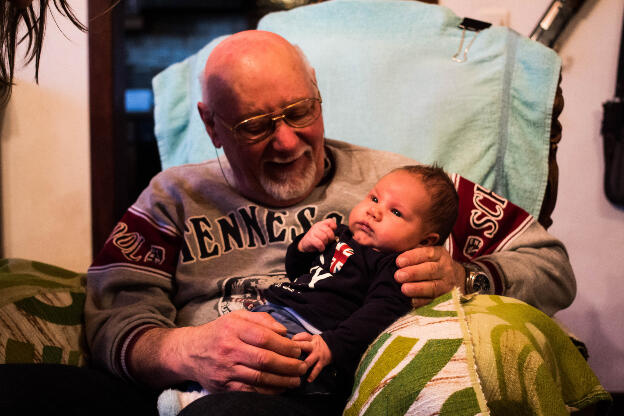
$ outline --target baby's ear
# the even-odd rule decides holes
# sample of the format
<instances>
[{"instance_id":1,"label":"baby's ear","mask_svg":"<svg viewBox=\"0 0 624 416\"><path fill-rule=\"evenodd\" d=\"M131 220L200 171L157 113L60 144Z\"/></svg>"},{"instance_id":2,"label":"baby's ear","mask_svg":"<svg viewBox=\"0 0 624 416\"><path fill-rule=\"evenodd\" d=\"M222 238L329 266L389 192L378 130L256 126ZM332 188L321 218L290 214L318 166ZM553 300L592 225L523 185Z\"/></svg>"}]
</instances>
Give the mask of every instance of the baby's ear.
<instances>
[{"instance_id":1,"label":"baby's ear","mask_svg":"<svg viewBox=\"0 0 624 416\"><path fill-rule=\"evenodd\" d=\"M439 234L437 233L430 233L425 236L425 238L418 244L421 246L433 246L437 244L440 238Z\"/></svg>"}]
</instances>

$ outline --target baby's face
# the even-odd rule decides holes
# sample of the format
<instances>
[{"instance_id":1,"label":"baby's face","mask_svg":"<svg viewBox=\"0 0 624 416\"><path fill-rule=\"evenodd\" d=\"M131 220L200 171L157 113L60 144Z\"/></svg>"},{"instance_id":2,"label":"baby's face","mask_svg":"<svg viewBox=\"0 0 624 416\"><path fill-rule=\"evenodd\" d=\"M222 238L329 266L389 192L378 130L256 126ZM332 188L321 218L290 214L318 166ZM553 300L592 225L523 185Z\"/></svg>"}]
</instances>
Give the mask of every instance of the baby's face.
<instances>
[{"instance_id":1,"label":"baby's face","mask_svg":"<svg viewBox=\"0 0 624 416\"><path fill-rule=\"evenodd\" d=\"M365 198L353 208L349 216L349 227L355 240L362 245L372 247L385 252L401 252L422 245L433 245L437 240L437 234L430 232L430 226L423 222L431 203L430 197L418 176L399 170L382 177Z\"/></svg>"}]
</instances>

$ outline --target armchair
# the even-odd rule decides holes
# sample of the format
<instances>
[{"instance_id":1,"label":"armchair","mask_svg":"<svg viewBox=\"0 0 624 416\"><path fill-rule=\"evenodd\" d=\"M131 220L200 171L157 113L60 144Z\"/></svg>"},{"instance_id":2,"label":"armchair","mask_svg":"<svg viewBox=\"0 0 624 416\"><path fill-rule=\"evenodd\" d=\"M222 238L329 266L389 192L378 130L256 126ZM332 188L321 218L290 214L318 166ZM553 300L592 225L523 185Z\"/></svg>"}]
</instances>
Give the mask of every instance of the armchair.
<instances>
[{"instance_id":1,"label":"armchair","mask_svg":"<svg viewBox=\"0 0 624 416\"><path fill-rule=\"evenodd\" d=\"M547 228L555 205L557 184L556 152L562 129L557 119L563 106L560 81L560 60L553 51L503 27L472 31L460 27L462 19L443 7L397 0L336 0L268 15L259 22L259 29L275 31L301 47L314 67L323 99L326 136L401 154L426 163L436 161L449 170L494 190L531 213ZM554 321L525 303L500 296L461 296L456 290L403 317L380 335L361 360L351 399L344 414L488 414L564 413L606 403L610 398L577 350ZM0 359L6 362L53 362L82 365L88 361L79 342L81 333L80 314L84 290L82 275L27 261L9 260L0 263L0 289L3 294L0 306ZM213 150L196 110L200 92L197 76L217 39L189 58L168 68L154 79L156 132L163 168L213 158ZM17 316L32 324L25 332L19 328ZM52 317L64 311L73 318L65 320ZM453 60L457 52L466 49L465 58ZM23 306L29 304L45 304L39 310ZM45 333L62 334L58 337L38 336Z\"/></svg>"}]
</instances>

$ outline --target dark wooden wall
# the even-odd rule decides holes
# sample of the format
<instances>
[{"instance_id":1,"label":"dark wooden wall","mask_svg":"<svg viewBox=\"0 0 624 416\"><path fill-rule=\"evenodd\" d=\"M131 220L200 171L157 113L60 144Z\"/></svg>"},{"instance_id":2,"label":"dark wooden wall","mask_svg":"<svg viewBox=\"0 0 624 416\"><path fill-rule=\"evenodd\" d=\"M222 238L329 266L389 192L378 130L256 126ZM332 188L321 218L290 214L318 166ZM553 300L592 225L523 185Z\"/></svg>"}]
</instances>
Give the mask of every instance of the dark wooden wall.
<instances>
[{"instance_id":1,"label":"dark wooden wall","mask_svg":"<svg viewBox=\"0 0 624 416\"><path fill-rule=\"evenodd\" d=\"M123 8L118 6L110 9L115 4L115 0L89 0L89 76L90 92L91 180L92 224L93 254L97 254L125 208L126 201L121 201L119 190L123 188L124 176L124 162L120 156L125 136L123 129L123 104Z\"/></svg>"}]
</instances>

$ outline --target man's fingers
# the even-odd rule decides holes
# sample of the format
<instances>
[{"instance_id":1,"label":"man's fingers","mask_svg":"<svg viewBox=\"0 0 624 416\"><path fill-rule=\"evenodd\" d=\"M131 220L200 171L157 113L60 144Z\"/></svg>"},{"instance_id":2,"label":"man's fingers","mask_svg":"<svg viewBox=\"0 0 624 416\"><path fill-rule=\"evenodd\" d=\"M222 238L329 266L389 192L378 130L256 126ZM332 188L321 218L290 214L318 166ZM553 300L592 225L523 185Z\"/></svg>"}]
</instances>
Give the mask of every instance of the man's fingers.
<instances>
[{"instance_id":1,"label":"man's fingers","mask_svg":"<svg viewBox=\"0 0 624 416\"><path fill-rule=\"evenodd\" d=\"M298 359L285 357L270 351L265 350L252 346L247 345L229 352L231 365L222 368L223 373L221 378L228 381L221 387L227 389L238 384L231 384L237 382L256 388L261 387L271 389L287 389L299 386L300 377L306 373L308 368L306 363Z\"/></svg>"},{"instance_id":2,"label":"man's fingers","mask_svg":"<svg viewBox=\"0 0 624 416\"><path fill-rule=\"evenodd\" d=\"M436 280L431 281L424 281L408 283L403 283L401 287L402 293L408 297L414 298L429 299L429 301L441 295L447 291L442 291L438 293L440 281Z\"/></svg>"},{"instance_id":3,"label":"man's fingers","mask_svg":"<svg viewBox=\"0 0 624 416\"><path fill-rule=\"evenodd\" d=\"M227 383L226 383L223 388L224 391L243 391L252 392L256 391L256 389L248 384L242 383L238 381L231 381Z\"/></svg>"},{"instance_id":4,"label":"man's fingers","mask_svg":"<svg viewBox=\"0 0 624 416\"><path fill-rule=\"evenodd\" d=\"M441 246L422 247L406 251L398 257L396 263L399 268L395 273L395 280L402 285L402 293L413 298L431 300L451 290L454 286L458 286L463 292L464 288L464 277L465 273L462 265L454 261L447 250ZM414 304L422 304L417 299Z\"/></svg>"},{"instance_id":5,"label":"man's fingers","mask_svg":"<svg viewBox=\"0 0 624 416\"><path fill-rule=\"evenodd\" d=\"M395 273L395 280L399 283L414 282L440 279L440 263L439 261L445 250L443 247L437 246L434 247L428 246L426 247L421 247L406 251L397 257L396 264L399 268Z\"/></svg>"},{"instance_id":6,"label":"man's fingers","mask_svg":"<svg viewBox=\"0 0 624 416\"><path fill-rule=\"evenodd\" d=\"M278 334L265 328L258 326L251 326L239 334L240 340L251 346L257 347L261 352L274 353L266 355L272 355L281 356L285 359L289 357L298 358L301 354L301 349L297 342L291 340L284 336Z\"/></svg>"},{"instance_id":7,"label":"man's fingers","mask_svg":"<svg viewBox=\"0 0 624 416\"><path fill-rule=\"evenodd\" d=\"M235 366L231 369L233 370L232 379L224 385L221 391L242 391L259 392L265 394L279 394L288 389L297 388L300 384L300 377L287 377L253 370L243 366Z\"/></svg>"},{"instance_id":8,"label":"man's fingers","mask_svg":"<svg viewBox=\"0 0 624 416\"><path fill-rule=\"evenodd\" d=\"M298 358L302 353L297 343L291 340L286 337L286 328L267 313L263 312L259 312L237 311L238 316L250 322L255 323L259 325L247 325L244 330L240 331L240 339L247 344L263 348L288 357Z\"/></svg>"},{"instance_id":9,"label":"man's fingers","mask_svg":"<svg viewBox=\"0 0 624 416\"><path fill-rule=\"evenodd\" d=\"M273 318L270 314L266 313L251 312L244 310L236 311L231 313L225 316L234 318L234 317L258 324L272 331L285 336L287 331L286 327Z\"/></svg>"},{"instance_id":10,"label":"man's fingers","mask_svg":"<svg viewBox=\"0 0 624 416\"><path fill-rule=\"evenodd\" d=\"M430 303L432 299L428 298L424 299L418 298L412 298L411 301L411 303L414 308L418 308L422 306L426 305Z\"/></svg>"},{"instance_id":11,"label":"man's fingers","mask_svg":"<svg viewBox=\"0 0 624 416\"><path fill-rule=\"evenodd\" d=\"M284 393L287 389L279 389L263 387L256 387L252 389L258 393L262 394L271 395L276 395Z\"/></svg>"},{"instance_id":12,"label":"man's fingers","mask_svg":"<svg viewBox=\"0 0 624 416\"><path fill-rule=\"evenodd\" d=\"M255 390L260 389L271 389L277 391L284 389L290 389L298 387L300 384L300 377L285 376L264 371L260 371L243 366L239 366L235 371L234 379L251 386Z\"/></svg>"},{"instance_id":13,"label":"man's fingers","mask_svg":"<svg viewBox=\"0 0 624 416\"><path fill-rule=\"evenodd\" d=\"M440 278L439 271L439 263L433 262L427 262L409 266L397 270L395 273L395 280L399 283L414 282L435 280Z\"/></svg>"},{"instance_id":14,"label":"man's fingers","mask_svg":"<svg viewBox=\"0 0 624 416\"><path fill-rule=\"evenodd\" d=\"M284 327L266 313L250 312L241 310L230 313L210 323L195 327L188 327L186 341L183 345L185 356L189 357L185 371L192 375L191 379L199 381L208 391L240 390L249 391L249 385L256 391L259 386L267 391L276 392L298 386L300 377L306 373L308 366L298 358L302 353L298 343L279 334L286 332Z\"/></svg>"},{"instance_id":15,"label":"man's fingers","mask_svg":"<svg viewBox=\"0 0 624 416\"><path fill-rule=\"evenodd\" d=\"M279 334L272 330L277 323L269 314L254 312L240 314L249 321L260 322L260 325L247 325L243 330L239 331L239 338L242 344L239 348L233 348L233 360L251 369L269 373L293 376L300 376L308 370L304 362L298 359L302 352L299 343ZM255 385L253 382L249 384Z\"/></svg>"},{"instance_id":16,"label":"man's fingers","mask_svg":"<svg viewBox=\"0 0 624 416\"><path fill-rule=\"evenodd\" d=\"M440 249L444 248L440 246L427 246L425 247L420 247L409 250L402 253L397 257L396 262L397 267L401 268L405 267L409 265L415 265L427 262L437 261L441 255Z\"/></svg>"},{"instance_id":17,"label":"man's fingers","mask_svg":"<svg viewBox=\"0 0 624 416\"><path fill-rule=\"evenodd\" d=\"M311 343L306 341L304 341L299 343L300 349L301 347L302 352L307 353L311 353L309 352L313 351L313 347Z\"/></svg>"}]
</instances>

